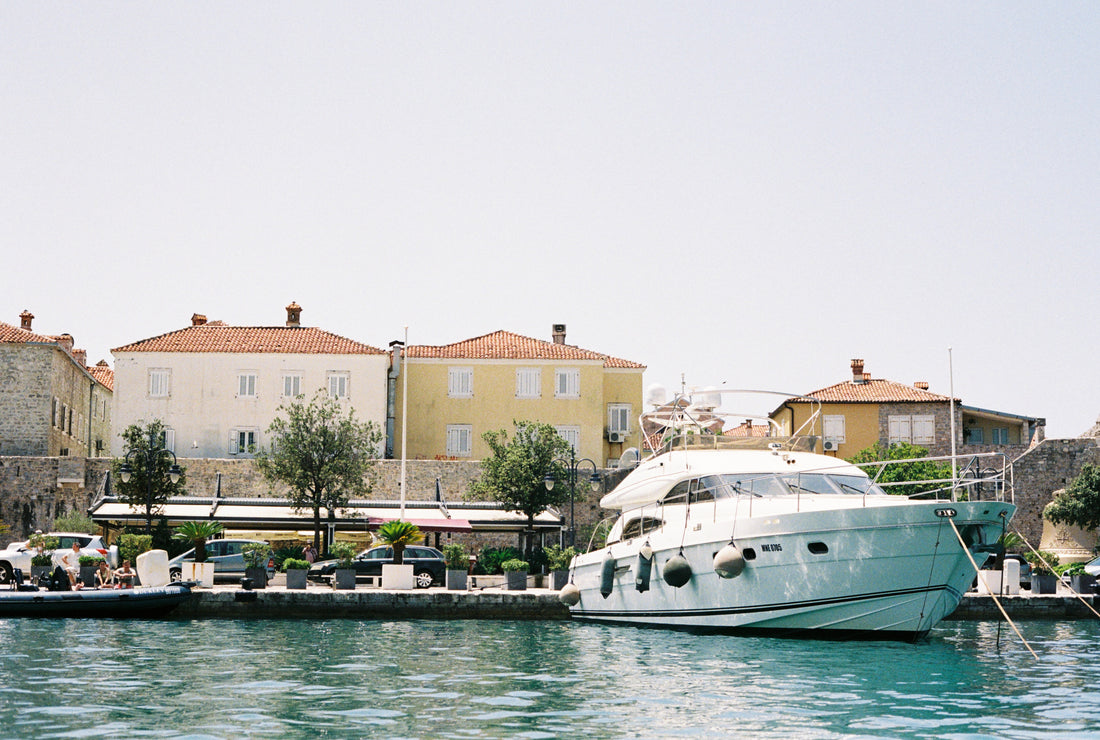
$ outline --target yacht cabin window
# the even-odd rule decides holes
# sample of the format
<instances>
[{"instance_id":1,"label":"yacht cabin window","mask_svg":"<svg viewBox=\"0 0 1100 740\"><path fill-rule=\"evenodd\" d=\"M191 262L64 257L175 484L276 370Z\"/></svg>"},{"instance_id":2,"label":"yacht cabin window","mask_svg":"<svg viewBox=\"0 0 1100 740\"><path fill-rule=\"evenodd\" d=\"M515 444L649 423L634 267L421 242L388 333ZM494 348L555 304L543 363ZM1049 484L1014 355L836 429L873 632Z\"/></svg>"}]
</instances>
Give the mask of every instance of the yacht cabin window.
<instances>
[{"instance_id":1,"label":"yacht cabin window","mask_svg":"<svg viewBox=\"0 0 1100 740\"><path fill-rule=\"evenodd\" d=\"M625 524L622 531L621 540L629 540L660 528L664 525L662 520L651 516L643 516L638 518L632 519Z\"/></svg>"}]
</instances>

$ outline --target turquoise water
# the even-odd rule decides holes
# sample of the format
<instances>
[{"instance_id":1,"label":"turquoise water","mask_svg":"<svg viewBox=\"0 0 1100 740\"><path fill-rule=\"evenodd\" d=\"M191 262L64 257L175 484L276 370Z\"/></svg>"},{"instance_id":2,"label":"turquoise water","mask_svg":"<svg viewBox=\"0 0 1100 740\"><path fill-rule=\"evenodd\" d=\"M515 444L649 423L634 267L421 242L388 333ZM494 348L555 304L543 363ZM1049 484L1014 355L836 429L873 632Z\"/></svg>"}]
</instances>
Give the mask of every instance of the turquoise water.
<instances>
[{"instance_id":1,"label":"turquoise water","mask_svg":"<svg viewBox=\"0 0 1100 740\"><path fill-rule=\"evenodd\" d=\"M721 636L559 622L417 621L141 621L0 619L0 738L223 738L246 737L297 738L619 738L738 737L755 738L924 737L951 738L1100 738L1100 622L1024 622L1022 630L1040 657L1034 660L1007 626L972 622L944 623L922 644L827 642Z\"/></svg>"}]
</instances>

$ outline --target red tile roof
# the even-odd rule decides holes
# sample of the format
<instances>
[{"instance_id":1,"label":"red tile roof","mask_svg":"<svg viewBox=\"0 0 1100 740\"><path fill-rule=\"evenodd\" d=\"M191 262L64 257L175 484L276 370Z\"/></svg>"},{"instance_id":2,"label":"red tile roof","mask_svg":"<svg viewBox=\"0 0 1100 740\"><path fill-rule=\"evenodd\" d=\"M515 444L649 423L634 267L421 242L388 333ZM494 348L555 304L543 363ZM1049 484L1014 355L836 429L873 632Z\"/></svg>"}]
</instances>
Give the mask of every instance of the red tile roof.
<instances>
[{"instance_id":1,"label":"red tile roof","mask_svg":"<svg viewBox=\"0 0 1100 740\"><path fill-rule=\"evenodd\" d=\"M95 366L88 367L87 369L94 379L109 390L113 392L114 370L108 366L105 361L101 361Z\"/></svg>"},{"instance_id":2,"label":"red tile roof","mask_svg":"<svg viewBox=\"0 0 1100 740\"><path fill-rule=\"evenodd\" d=\"M814 391L808 394L823 402L842 403L880 403L903 402L950 402L950 397L934 393L913 386L882 379L869 379L861 383L846 381ZM806 403L806 399L791 399L790 403Z\"/></svg>"},{"instance_id":3,"label":"red tile roof","mask_svg":"<svg viewBox=\"0 0 1100 740\"><path fill-rule=\"evenodd\" d=\"M540 340L500 330L485 335L446 345L437 346L423 345L411 345L408 349L408 357L413 358L456 359L505 359L528 360L599 361L609 368L645 369L644 365L570 345Z\"/></svg>"},{"instance_id":4,"label":"red tile roof","mask_svg":"<svg viewBox=\"0 0 1100 740\"><path fill-rule=\"evenodd\" d=\"M312 327L262 327L228 326L221 322L211 322L203 325L193 326L116 348L111 352L250 353L325 354L386 354L383 350Z\"/></svg>"},{"instance_id":5,"label":"red tile roof","mask_svg":"<svg viewBox=\"0 0 1100 740\"><path fill-rule=\"evenodd\" d=\"M53 344L57 343L57 338L45 335L38 334L0 321L0 342L9 343L42 343Z\"/></svg>"}]
</instances>

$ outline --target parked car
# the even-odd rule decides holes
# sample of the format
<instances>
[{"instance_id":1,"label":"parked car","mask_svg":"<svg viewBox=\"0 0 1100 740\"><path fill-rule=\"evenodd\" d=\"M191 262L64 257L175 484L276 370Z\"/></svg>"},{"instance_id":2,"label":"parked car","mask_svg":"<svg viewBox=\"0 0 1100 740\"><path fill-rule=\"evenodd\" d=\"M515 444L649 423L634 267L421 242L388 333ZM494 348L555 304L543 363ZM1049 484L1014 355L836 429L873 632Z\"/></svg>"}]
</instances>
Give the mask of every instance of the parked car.
<instances>
[{"instance_id":1,"label":"parked car","mask_svg":"<svg viewBox=\"0 0 1100 740\"><path fill-rule=\"evenodd\" d=\"M418 588L428 588L434 584L443 585L446 567L444 557L440 551L430 547L420 546L406 546L403 553L403 563L413 565L415 583ZM389 546L379 546L361 552L353 561L357 581L365 581L371 577L380 577L383 564L393 564L393 549ZM313 582L330 582L337 565L337 560L325 560L313 564L306 577Z\"/></svg>"},{"instance_id":2,"label":"parked car","mask_svg":"<svg viewBox=\"0 0 1100 740\"><path fill-rule=\"evenodd\" d=\"M1020 586L1021 588L1030 590L1032 570L1031 566L1023 555L1015 553L1007 553L1003 556L1006 561L1013 560L1020 563ZM990 558L982 567L983 570L990 570L994 568L996 562L994 558Z\"/></svg>"},{"instance_id":3,"label":"parked car","mask_svg":"<svg viewBox=\"0 0 1100 740\"><path fill-rule=\"evenodd\" d=\"M61 556L71 551L74 543L80 544L80 556L102 557L113 567L118 566L117 546L106 547L99 535L91 535L83 533L53 532L46 535L58 539L58 548L52 552L55 564ZM0 584L7 584L11 582L16 568L22 570L25 578L30 576L31 560L35 553L28 541L10 543L6 549L0 551Z\"/></svg>"},{"instance_id":4,"label":"parked car","mask_svg":"<svg viewBox=\"0 0 1100 740\"><path fill-rule=\"evenodd\" d=\"M240 578L245 575L244 546L251 544L268 544L262 540L240 539L218 539L205 542L206 560L215 564L215 579L227 579ZM179 581L182 577L182 562L194 562L195 549L193 548L169 561L169 571L172 581ZM274 577L275 569L274 557L269 557L267 567L269 581Z\"/></svg>"},{"instance_id":5,"label":"parked car","mask_svg":"<svg viewBox=\"0 0 1100 740\"><path fill-rule=\"evenodd\" d=\"M1100 577L1100 557L1098 557L1085 564L1084 568L1086 573L1096 577Z\"/></svg>"}]
</instances>

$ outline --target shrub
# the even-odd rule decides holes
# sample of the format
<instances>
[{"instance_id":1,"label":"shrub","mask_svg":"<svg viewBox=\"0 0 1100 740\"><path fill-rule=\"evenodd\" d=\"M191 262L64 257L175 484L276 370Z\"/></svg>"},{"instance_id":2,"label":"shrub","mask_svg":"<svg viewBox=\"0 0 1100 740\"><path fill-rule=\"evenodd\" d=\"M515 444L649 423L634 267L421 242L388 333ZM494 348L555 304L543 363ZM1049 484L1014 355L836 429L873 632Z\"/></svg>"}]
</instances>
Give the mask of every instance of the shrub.
<instances>
[{"instance_id":1,"label":"shrub","mask_svg":"<svg viewBox=\"0 0 1100 740\"><path fill-rule=\"evenodd\" d=\"M104 558L97 556L80 555L78 559L78 564L83 567L93 566L98 567L99 562L105 562Z\"/></svg>"},{"instance_id":2,"label":"shrub","mask_svg":"<svg viewBox=\"0 0 1100 740\"><path fill-rule=\"evenodd\" d=\"M551 571L555 571L566 570L577 553L575 547L562 548L555 545L550 545L546 550L548 566Z\"/></svg>"},{"instance_id":3,"label":"shrub","mask_svg":"<svg viewBox=\"0 0 1100 740\"><path fill-rule=\"evenodd\" d=\"M515 548L507 547L500 548L486 547L481 550L478 556L476 571L481 574L490 575L494 575L502 573L502 563L507 560L516 559L520 558L520 553Z\"/></svg>"},{"instance_id":4,"label":"shrub","mask_svg":"<svg viewBox=\"0 0 1100 740\"><path fill-rule=\"evenodd\" d=\"M1086 575L1085 567L1085 563L1081 562L1076 562L1059 566L1055 569L1060 575L1069 576L1082 575Z\"/></svg>"},{"instance_id":5,"label":"shrub","mask_svg":"<svg viewBox=\"0 0 1100 740\"><path fill-rule=\"evenodd\" d=\"M468 567L469 563L467 552L465 546L459 543L452 543L444 546L442 549L447 568L453 570L459 570L466 571Z\"/></svg>"},{"instance_id":6,"label":"shrub","mask_svg":"<svg viewBox=\"0 0 1100 740\"><path fill-rule=\"evenodd\" d=\"M330 549L330 553L338 562L338 567L344 568L351 567L353 559L357 553L354 543L343 541L333 543Z\"/></svg>"},{"instance_id":7,"label":"shrub","mask_svg":"<svg viewBox=\"0 0 1100 740\"><path fill-rule=\"evenodd\" d=\"M1026 560L1032 565L1032 572L1036 575L1053 575L1052 568L1056 568L1059 564L1059 557L1053 553L1046 551L1030 552L1025 555Z\"/></svg>"},{"instance_id":8,"label":"shrub","mask_svg":"<svg viewBox=\"0 0 1100 740\"><path fill-rule=\"evenodd\" d=\"M528 568L528 563L520 559L510 559L505 561L501 564L503 572L527 572Z\"/></svg>"},{"instance_id":9,"label":"shrub","mask_svg":"<svg viewBox=\"0 0 1100 740\"><path fill-rule=\"evenodd\" d=\"M282 567L283 571L296 570L308 570L310 566L309 562L302 559L291 558L287 557L282 562Z\"/></svg>"},{"instance_id":10,"label":"shrub","mask_svg":"<svg viewBox=\"0 0 1100 740\"><path fill-rule=\"evenodd\" d=\"M60 532L67 532L89 534L94 534L100 529L92 519L78 510L74 510L68 514L55 518L53 523L52 530Z\"/></svg>"},{"instance_id":11,"label":"shrub","mask_svg":"<svg viewBox=\"0 0 1100 740\"><path fill-rule=\"evenodd\" d=\"M136 565L136 560L137 556L152 549L152 535L126 533L119 536L119 555L121 560L127 560Z\"/></svg>"},{"instance_id":12,"label":"shrub","mask_svg":"<svg viewBox=\"0 0 1100 740\"><path fill-rule=\"evenodd\" d=\"M271 556L271 547L266 543L249 543L242 548L242 552L246 568L266 568L268 561Z\"/></svg>"}]
</instances>

